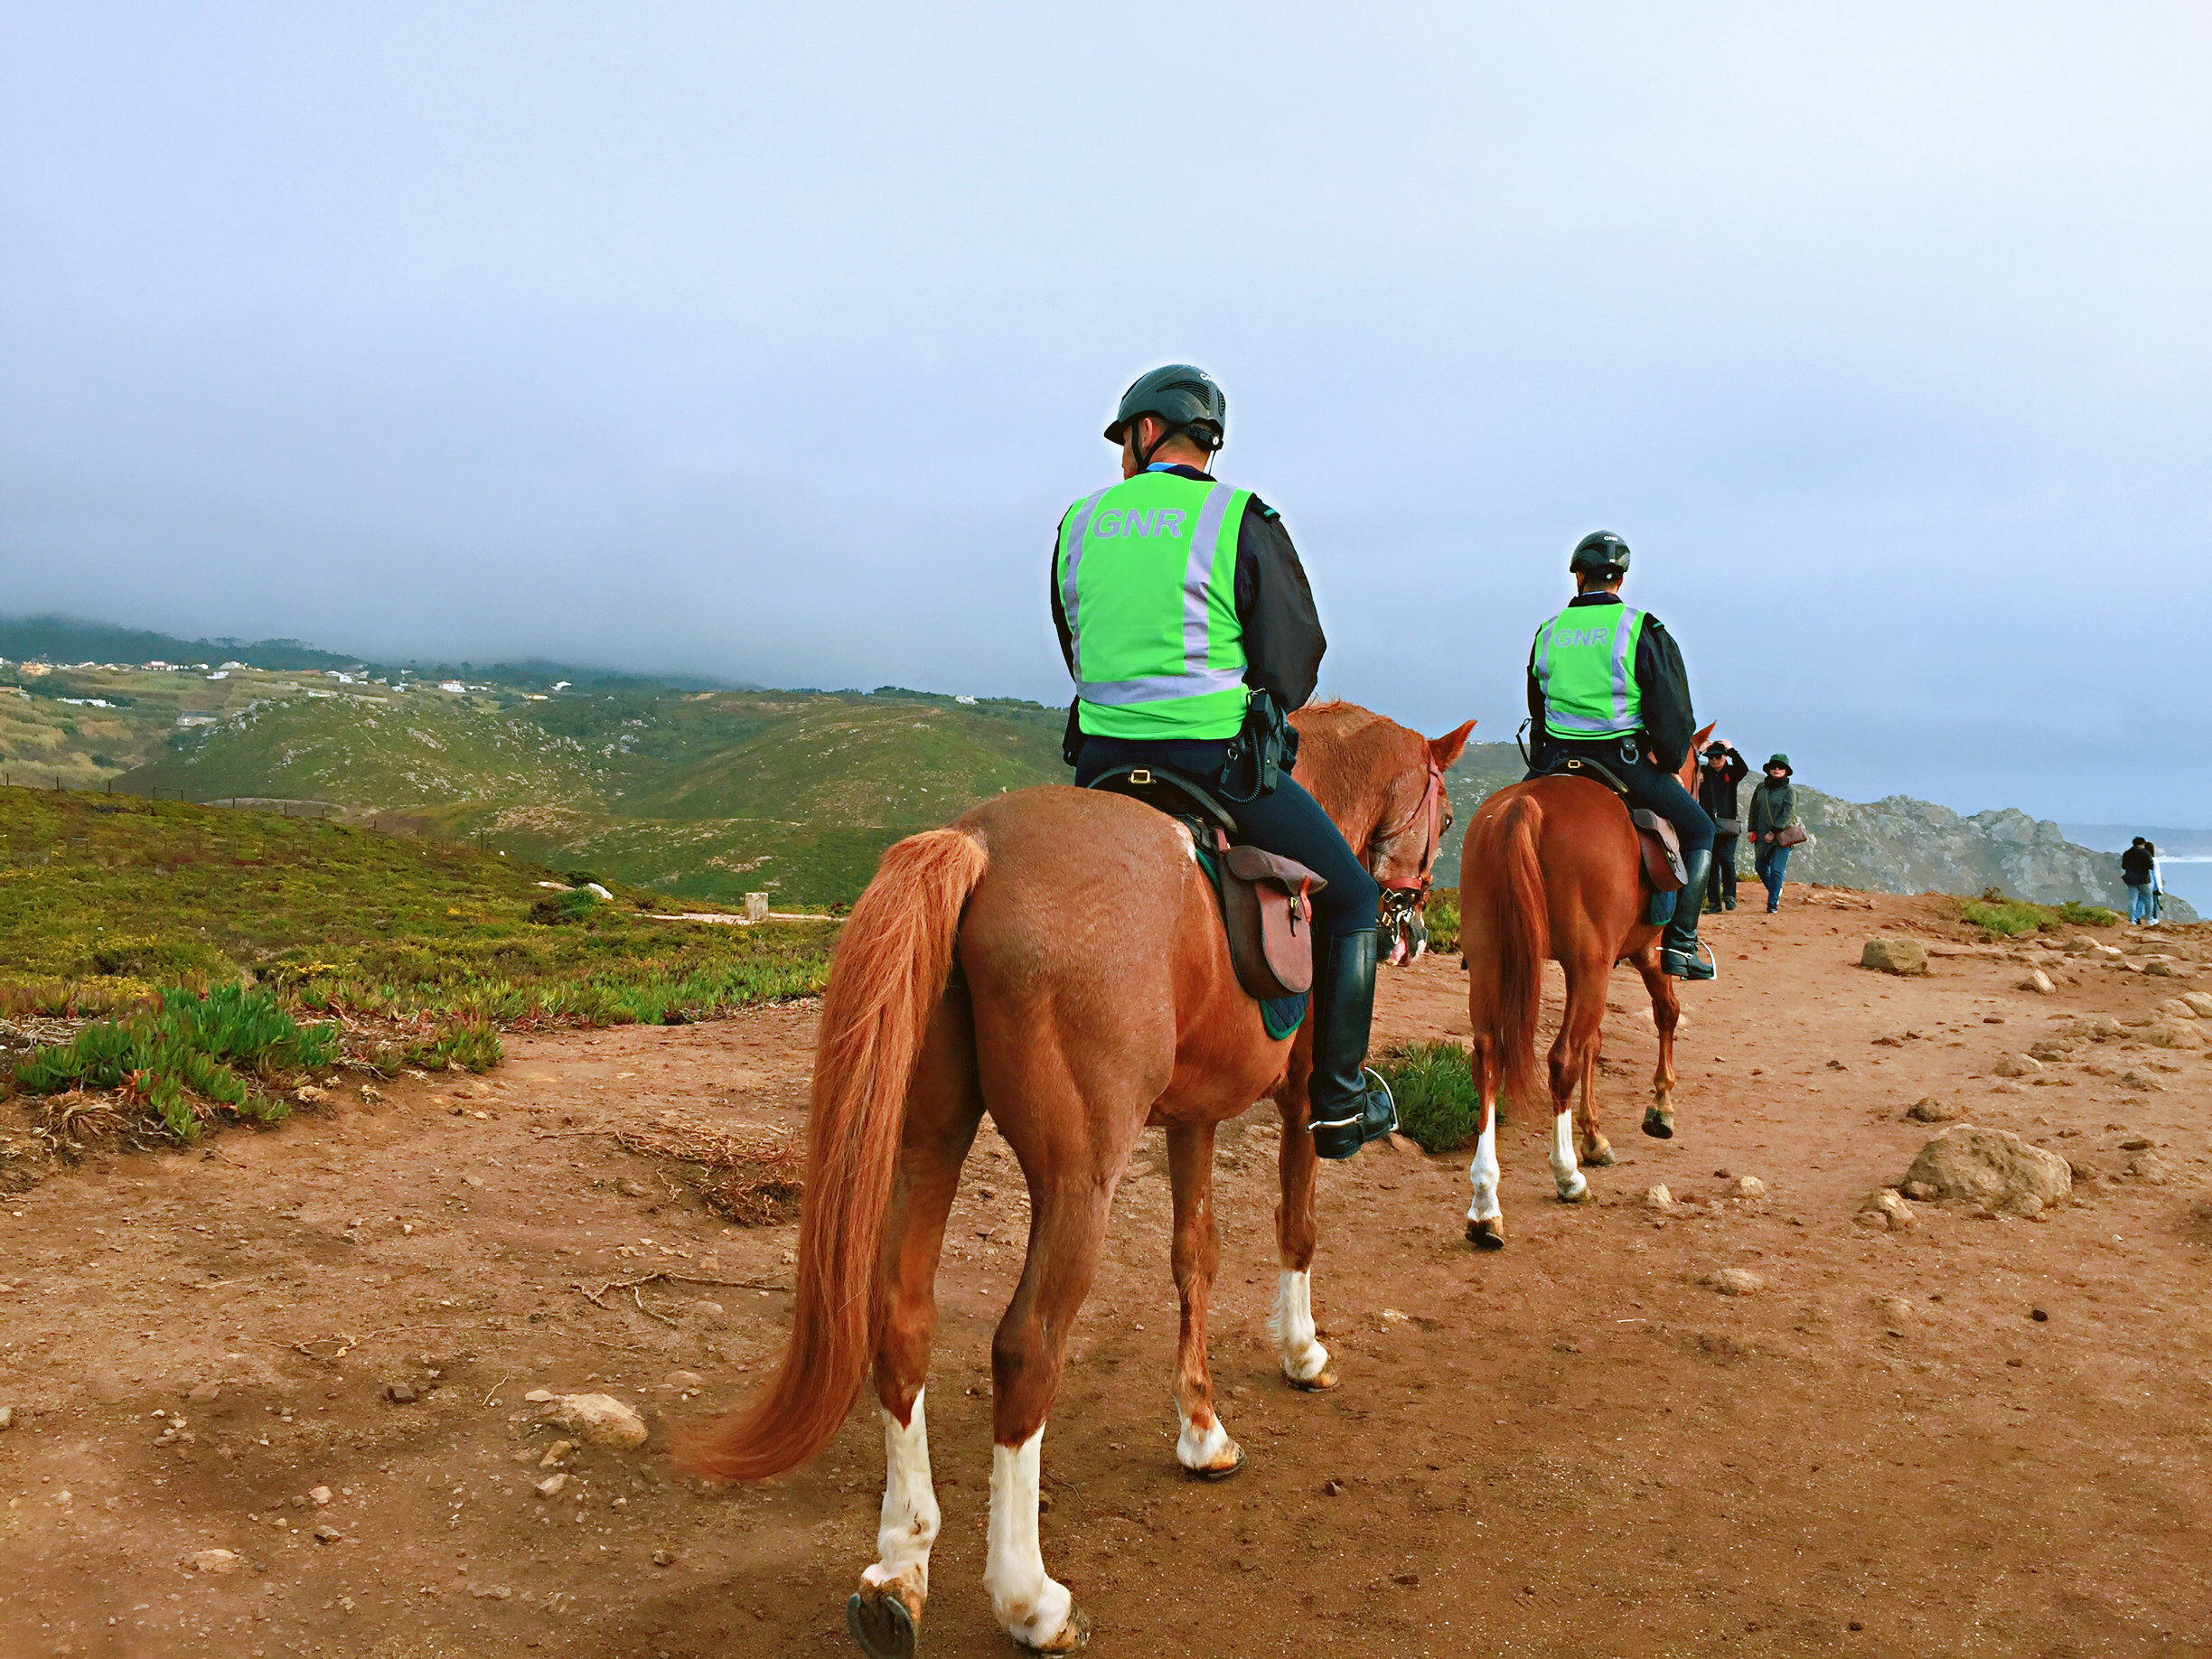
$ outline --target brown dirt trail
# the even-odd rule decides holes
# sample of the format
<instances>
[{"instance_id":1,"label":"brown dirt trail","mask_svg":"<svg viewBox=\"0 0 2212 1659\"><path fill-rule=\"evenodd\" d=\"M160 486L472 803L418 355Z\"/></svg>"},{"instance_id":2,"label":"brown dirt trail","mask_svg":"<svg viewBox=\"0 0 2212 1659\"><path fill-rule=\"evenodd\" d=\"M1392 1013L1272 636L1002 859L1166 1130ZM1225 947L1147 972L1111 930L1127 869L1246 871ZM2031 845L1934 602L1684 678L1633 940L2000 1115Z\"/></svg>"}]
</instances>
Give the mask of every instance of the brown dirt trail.
<instances>
[{"instance_id":1,"label":"brown dirt trail","mask_svg":"<svg viewBox=\"0 0 2212 1659\"><path fill-rule=\"evenodd\" d=\"M1118 1200L1114 1232L1045 1439L1045 1558L1092 1615L1104 1654L2068 1654L2212 1653L2212 1060L2129 1033L2017 1083L1990 1073L2066 1015L2136 1018L2212 976L2151 978L2037 949L1952 950L1920 980L1857 968L1870 933L1953 938L1930 903L1791 889L1793 909L1709 923L1726 978L1685 990L1677 1139L1636 1135L1654 1043L1634 976L1617 977L1600 1098L1621 1165L1590 1172L1592 1204L1559 1204L1530 1116L1502 1131L1508 1250L1477 1258L1461 1240L1466 1161L1378 1148L1325 1173L1316 1305L1344 1386L1317 1397L1284 1386L1263 1325L1273 1293L1274 1126L1266 1108L1226 1129L1217 1195L1223 1240L1212 1344L1224 1422L1252 1459L1238 1480L1201 1486L1176 1475L1165 1150L1150 1134ZM670 1472L665 1441L758 1378L782 1343L793 1227L731 1228L701 1204L695 1171L620 1148L607 1131L674 1112L724 1129L800 1126L813 1011L792 1005L709 1025L519 1038L486 1080L410 1080L268 1133L230 1133L202 1152L97 1158L0 1202L0 1655L417 1656L843 1654L842 1600L871 1556L882 1443L866 1404L813 1466L765 1488L708 1494ZM1017 1173L987 1128L953 1216L929 1410L945 1528L934 1559L924 1653L1006 1653L979 1584L989 1457L988 1340L1017 1273L1026 1221ZM2093 1178L2032 1222L1925 1204L1903 1233L1853 1224L1862 1195L1898 1177L1933 1129L1899 1113L1928 1092L2064 1153ZM613 1392L653 1425L642 1451L578 1451L554 1496L528 1389ZM1466 1033L1465 980L1454 957L1386 974L1379 1040ZM1754 1270L1764 1290L1724 1298L1700 1282L1722 1267ZM1699 1203L1654 1219L1639 1196L1658 1181ZM2207 956L2202 928L2131 948ZM186 1572L181 1561L210 1548L236 1553L232 1572ZM2030 958L2060 981L2054 996L2015 989ZM1740 1175L1765 1182L1764 1198L1726 1197Z\"/></svg>"}]
</instances>

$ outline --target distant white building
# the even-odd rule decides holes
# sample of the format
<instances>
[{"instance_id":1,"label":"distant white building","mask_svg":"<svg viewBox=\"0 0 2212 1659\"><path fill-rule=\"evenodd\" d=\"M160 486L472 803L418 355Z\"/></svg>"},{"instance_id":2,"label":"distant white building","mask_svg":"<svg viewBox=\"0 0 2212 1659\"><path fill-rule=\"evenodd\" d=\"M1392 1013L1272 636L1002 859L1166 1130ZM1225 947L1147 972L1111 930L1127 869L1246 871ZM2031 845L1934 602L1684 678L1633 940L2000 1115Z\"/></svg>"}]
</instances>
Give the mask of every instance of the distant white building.
<instances>
[{"instance_id":1,"label":"distant white building","mask_svg":"<svg viewBox=\"0 0 2212 1659\"><path fill-rule=\"evenodd\" d=\"M464 683L456 680L440 681L439 689L451 693L464 693L468 689Z\"/></svg>"},{"instance_id":2,"label":"distant white building","mask_svg":"<svg viewBox=\"0 0 2212 1659\"><path fill-rule=\"evenodd\" d=\"M964 694L957 694L954 698L957 704L972 706L978 702L978 698L972 696Z\"/></svg>"},{"instance_id":3,"label":"distant white building","mask_svg":"<svg viewBox=\"0 0 2212 1659\"><path fill-rule=\"evenodd\" d=\"M229 678L229 669L224 669L212 671L206 674L205 678L211 680L220 680Z\"/></svg>"}]
</instances>

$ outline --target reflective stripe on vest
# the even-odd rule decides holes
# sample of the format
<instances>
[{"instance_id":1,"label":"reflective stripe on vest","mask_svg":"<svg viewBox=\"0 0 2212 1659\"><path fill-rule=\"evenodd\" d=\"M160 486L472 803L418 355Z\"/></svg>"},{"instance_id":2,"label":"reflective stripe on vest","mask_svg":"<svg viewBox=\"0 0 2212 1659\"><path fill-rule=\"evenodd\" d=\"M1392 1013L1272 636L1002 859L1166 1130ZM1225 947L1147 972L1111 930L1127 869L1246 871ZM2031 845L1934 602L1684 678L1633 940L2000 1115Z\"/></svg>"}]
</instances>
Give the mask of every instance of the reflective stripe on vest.
<instances>
[{"instance_id":1,"label":"reflective stripe on vest","mask_svg":"<svg viewBox=\"0 0 2212 1659\"><path fill-rule=\"evenodd\" d=\"M1641 696L1635 672L1636 651L1646 614L1624 605L1570 606L1541 628L1536 641L1535 673L1545 701L1545 729L1552 736L1572 739L1601 739L1632 734L1641 729Z\"/></svg>"},{"instance_id":2,"label":"reflective stripe on vest","mask_svg":"<svg viewBox=\"0 0 2212 1659\"><path fill-rule=\"evenodd\" d=\"M1096 493L1072 507L1064 519L1055 575L1073 646L1083 732L1135 738L1204 739L1233 736L1241 726L1245 704L1245 657L1234 597L1235 547L1249 492L1167 473L1147 473Z\"/></svg>"}]
</instances>

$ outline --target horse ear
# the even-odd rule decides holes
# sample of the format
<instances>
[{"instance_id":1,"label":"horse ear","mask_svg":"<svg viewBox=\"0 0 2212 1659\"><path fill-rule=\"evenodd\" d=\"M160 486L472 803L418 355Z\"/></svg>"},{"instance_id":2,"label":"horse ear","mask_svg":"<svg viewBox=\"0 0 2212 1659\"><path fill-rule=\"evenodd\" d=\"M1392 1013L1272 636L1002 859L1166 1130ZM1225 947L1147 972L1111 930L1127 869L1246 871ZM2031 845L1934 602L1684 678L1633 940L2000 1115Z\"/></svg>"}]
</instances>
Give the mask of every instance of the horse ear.
<instances>
[{"instance_id":1,"label":"horse ear","mask_svg":"<svg viewBox=\"0 0 2212 1659\"><path fill-rule=\"evenodd\" d=\"M1428 746L1434 764L1440 769L1448 769L1460 756L1477 721L1471 719L1454 731L1447 735L1428 740Z\"/></svg>"},{"instance_id":2,"label":"horse ear","mask_svg":"<svg viewBox=\"0 0 2212 1659\"><path fill-rule=\"evenodd\" d=\"M1716 728L1717 723L1711 723L1701 728L1695 735L1691 746L1693 752L1701 751Z\"/></svg>"}]
</instances>

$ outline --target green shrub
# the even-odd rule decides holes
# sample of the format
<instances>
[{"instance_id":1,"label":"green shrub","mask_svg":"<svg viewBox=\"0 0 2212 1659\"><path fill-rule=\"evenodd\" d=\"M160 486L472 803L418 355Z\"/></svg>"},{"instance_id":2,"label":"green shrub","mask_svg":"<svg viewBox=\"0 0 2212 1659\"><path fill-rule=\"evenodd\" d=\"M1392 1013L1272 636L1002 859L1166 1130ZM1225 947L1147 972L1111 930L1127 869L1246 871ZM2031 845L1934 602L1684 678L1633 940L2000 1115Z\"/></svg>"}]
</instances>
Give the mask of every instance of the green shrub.
<instances>
[{"instance_id":1,"label":"green shrub","mask_svg":"<svg viewBox=\"0 0 2212 1659\"><path fill-rule=\"evenodd\" d=\"M1467 1050L1447 1039L1404 1044L1392 1050L1376 1068L1388 1083L1396 1102L1401 1130L1429 1152L1451 1151L1469 1144L1479 1131L1481 1111L1480 1092L1472 1076Z\"/></svg>"},{"instance_id":2,"label":"green shrub","mask_svg":"<svg viewBox=\"0 0 2212 1659\"><path fill-rule=\"evenodd\" d=\"M338 1026L298 1024L267 992L226 983L204 994L173 987L161 993L156 1006L116 1020L87 1024L69 1044L34 1048L14 1069L15 1083L34 1094L81 1089L117 1092L151 1112L174 1139L188 1142L198 1139L202 1114L193 1098L262 1121L278 1121L288 1110L283 1101L252 1087L255 1082L333 1064L338 1056Z\"/></svg>"},{"instance_id":3,"label":"green shrub","mask_svg":"<svg viewBox=\"0 0 2212 1659\"><path fill-rule=\"evenodd\" d=\"M2056 907L2002 896L1992 889L1979 899L1957 901L1959 920L1982 928L1990 938L2008 938L2037 931L2056 932L2068 926L2112 926L2120 922L2117 914L2106 908L2071 900Z\"/></svg>"},{"instance_id":4,"label":"green shrub","mask_svg":"<svg viewBox=\"0 0 2212 1659\"><path fill-rule=\"evenodd\" d=\"M1455 887L1435 887L1429 893L1422 910L1430 951L1441 953L1457 951L1460 948L1459 888Z\"/></svg>"},{"instance_id":5,"label":"green shrub","mask_svg":"<svg viewBox=\"0 0 2212 1659\"><path fill-rule=\"evenodd\" d=\"M2117 912L2106 907L2069 900L2056 907L2057 916L2065 923L2076 926L2106 927L2118 925L2123 918Z\"/></svg>"}]
</instances>

